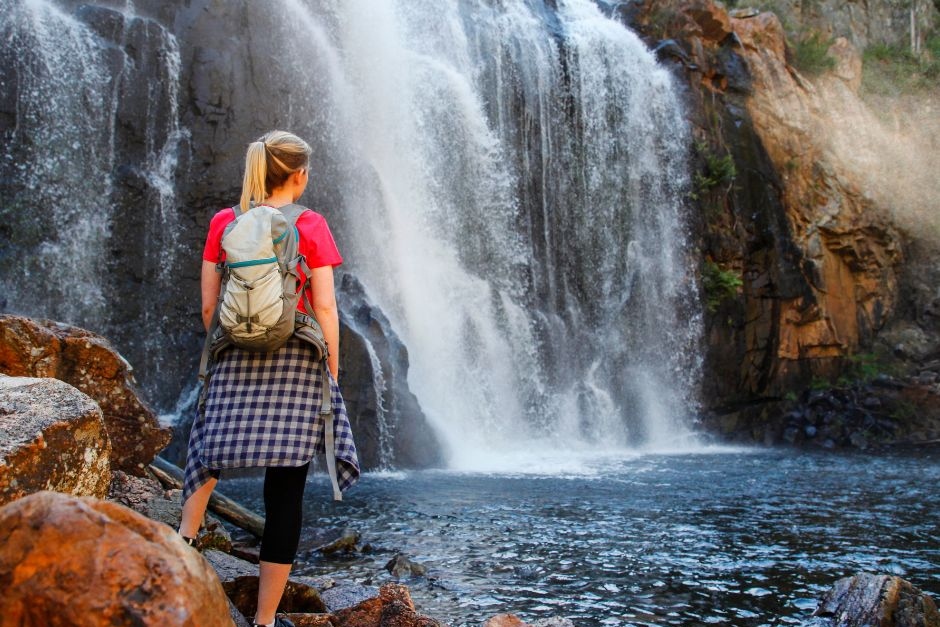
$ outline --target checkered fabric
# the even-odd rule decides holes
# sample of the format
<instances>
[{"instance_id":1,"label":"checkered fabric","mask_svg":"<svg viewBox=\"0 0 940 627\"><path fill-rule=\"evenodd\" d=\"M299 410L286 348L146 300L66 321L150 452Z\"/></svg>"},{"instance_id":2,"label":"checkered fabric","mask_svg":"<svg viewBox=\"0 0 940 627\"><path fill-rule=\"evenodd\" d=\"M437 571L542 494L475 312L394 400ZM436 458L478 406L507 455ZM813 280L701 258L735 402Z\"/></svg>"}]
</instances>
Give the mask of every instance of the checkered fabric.
<instances>
[{"instance_id":1,"label":"checkered fabric","mask_svg":"<svg viewBox=\"0 0 940 627\"><path fill-rule=\"evenodd\" d=\"M323 415L319 413L321 402L321 369L310 344L292 337L285 346L274 352L260 353L231 348L224 351L212 370L203 412L197 410L189 440L183 488L183 501L211 478L219 476L219 469L276 466L299 466L311 460L314 454L325 454ZM360 472L356 450L344 402L337 384L330 374L330 382L337 474L340 488L345 491L358 480Z\"/></svg>"}]
</instances>

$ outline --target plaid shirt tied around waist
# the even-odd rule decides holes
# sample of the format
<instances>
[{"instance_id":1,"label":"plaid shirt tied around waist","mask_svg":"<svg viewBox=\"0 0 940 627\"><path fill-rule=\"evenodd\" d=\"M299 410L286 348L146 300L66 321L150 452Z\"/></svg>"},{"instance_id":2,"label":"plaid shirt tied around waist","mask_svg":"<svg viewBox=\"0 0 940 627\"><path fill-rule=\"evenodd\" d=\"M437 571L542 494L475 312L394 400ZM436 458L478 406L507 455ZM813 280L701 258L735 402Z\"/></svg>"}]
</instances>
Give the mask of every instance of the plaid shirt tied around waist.
<instances>
[{"instance_id":1,"label":"plaid shirt tied around waist","mask_svg":"<svg viewBox=\"0 0 940 627\"><path fill-rule=\"evenodd\" d=\"M310 461L314 455L325 453L324 417L332 417L337 478L340 490L346 490L358 480L360 472L356 450L344 402L337 384L329 373L332 413L321 415L321 368L310 345L295 337L277 351L260 353L231 348L224 351L212 370L202 411L197 410L189 440L183 488L183 501L211 478L218 477L220 469L277 466L300 466Z\"/></svg>"}]
</instances>

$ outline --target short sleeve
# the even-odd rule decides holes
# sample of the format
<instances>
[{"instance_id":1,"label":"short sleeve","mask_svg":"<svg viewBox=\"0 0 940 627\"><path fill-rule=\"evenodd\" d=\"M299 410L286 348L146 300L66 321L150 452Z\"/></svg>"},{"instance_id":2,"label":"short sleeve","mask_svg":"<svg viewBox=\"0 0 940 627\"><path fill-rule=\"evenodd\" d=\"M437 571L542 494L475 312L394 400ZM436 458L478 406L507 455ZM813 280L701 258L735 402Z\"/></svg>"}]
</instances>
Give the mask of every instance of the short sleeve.
<instances>
[{"instance_id":1,"label":"short sleeve","mask_svg":"<svg viewBox=\"0 0 940 627\"><path fill-rule=\"evenodd\" d=\"M211 220L203 253L203 260L215 263L219 263L224 260L225 255L221 245L221 241L226 226L236 218L231 208L225 208L216 213Z\"/></svg>"},{"instance_id":2,"label":"short sleeve","mask_svg":"<svg viewBox=\"0 0 940 627\"><path fill-rule=\"evenodd\" d=\"M313 268L328 266L336 267L344 263L326 220L322 215L312 211L306 211L297 219L297 227L301 234L300 252L305 256L308 267Z\"/></svg>"}]
</instances>

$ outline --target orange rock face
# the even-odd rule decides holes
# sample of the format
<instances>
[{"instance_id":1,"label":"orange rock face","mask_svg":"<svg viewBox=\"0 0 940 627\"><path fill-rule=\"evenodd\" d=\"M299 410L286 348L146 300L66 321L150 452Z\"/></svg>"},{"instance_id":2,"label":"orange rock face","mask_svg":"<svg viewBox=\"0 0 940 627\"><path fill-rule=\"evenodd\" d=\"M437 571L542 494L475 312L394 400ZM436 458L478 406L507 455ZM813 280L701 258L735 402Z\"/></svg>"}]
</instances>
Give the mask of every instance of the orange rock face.
<instances>
[{"instance_id":1,"label":"orange rock face","mask_svg":"<svg viewBox=\"0 0 940 627\"><path fill-rule=\"evenodd\" d=\"M214 572L197 552L187 547L171 529L119 505L87 497L79 498L52 492L43 492L23 498L0 509L0 587L0 621L4 625L67 625L80 627L131 626L228 627L232 624L225 595Z\"/></svg>"},{"instance_id":2,"label":"orange rock face","mask_svg":"<svg viewBox=\"0 0 940 627\"><path fill-rule=\"evenodd\" d=\"M750 290L747 319L764 323L753 325L747 341L750 361L763 361L769 357L777 362L776 377L769 391L783 391L803 372L824 374L832 359L850 354L882 328L896 307L898 283L897 266L901 259L900 237L891 224L886 211L864 193L858 175L839 146L840 114L863 108L854 93L860 74L860 59L845 39L837 41L831 48L838 61L837 74L811 82L786 63L784 31L774 13L763 13L753 18L731 20L731 25L742 44L740 53L746 62L752 83L746 104L755 131L780 177L780 195L793 243L802 260L799 266L806 289L797 298L782 299L771 309L756 290Z\"/></svg>"},{"instance_id":3,"label":"orange rock face","mask_svg":"<svg viewBox=\"0 0 940 627\"><path fill-rule=\"evenodd\" d=\"M42 490L53 490L70 494L103 497L107 494L111 475L110 468L111 447L99 407L86 395L61 380L0 376L0 505Z\"/></svg>"},{"instance_id":4,"label":"orange rock face","mask_svg":"<svg viewBox=\"0 0 940 627\"><path fill-rule=\"evenodd\" d=\"M48 321L39 321L11 315L0 315L0 373L16 376L56 378L71 384L92 398L101 408L114 453L111 462L113 468L139 475L150 461L169 443L171 431L161 427L153 411L144 404L136 393L130 365L101 337L79 328Z\"/></svg>"}]
</instances>

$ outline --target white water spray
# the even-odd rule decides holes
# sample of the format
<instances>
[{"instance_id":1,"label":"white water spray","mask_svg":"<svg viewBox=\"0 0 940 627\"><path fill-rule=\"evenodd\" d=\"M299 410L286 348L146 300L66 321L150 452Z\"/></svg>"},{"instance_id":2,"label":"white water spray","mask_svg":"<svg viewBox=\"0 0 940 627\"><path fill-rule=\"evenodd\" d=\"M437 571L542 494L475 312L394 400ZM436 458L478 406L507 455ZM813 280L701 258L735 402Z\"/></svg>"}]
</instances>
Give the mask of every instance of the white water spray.
<instances>
[{"instance_id":1,"label":"white water spray","mask_svg":"<svg viewBox=\"0 0 940 627\"><path fill-rule=\"evenodd\" d=\"M535 2L493 3L381 2L353 0L310 7L297 0L285 2L285 38L313 42L298 55L310 89L328 93L327 140L314 147L337 162L343 203L340 239L348 264L388 316L410 351L409 383L449 451L452 467L479 468L487 457L534 447L542 451L633 446L671 446L685 432L699 363L694 355L699 326L682 217L689 136L671 79L635 35L585 0L567 0L554 12Z\"/></svg>"}]
</instances>

